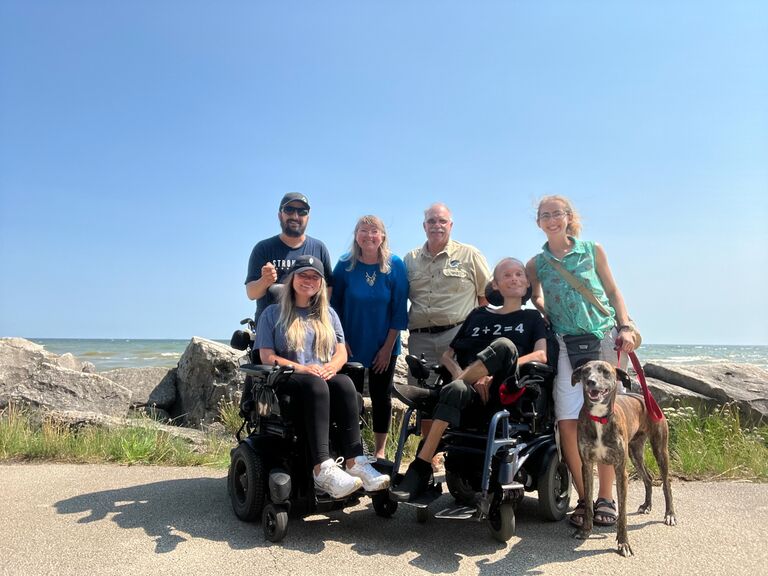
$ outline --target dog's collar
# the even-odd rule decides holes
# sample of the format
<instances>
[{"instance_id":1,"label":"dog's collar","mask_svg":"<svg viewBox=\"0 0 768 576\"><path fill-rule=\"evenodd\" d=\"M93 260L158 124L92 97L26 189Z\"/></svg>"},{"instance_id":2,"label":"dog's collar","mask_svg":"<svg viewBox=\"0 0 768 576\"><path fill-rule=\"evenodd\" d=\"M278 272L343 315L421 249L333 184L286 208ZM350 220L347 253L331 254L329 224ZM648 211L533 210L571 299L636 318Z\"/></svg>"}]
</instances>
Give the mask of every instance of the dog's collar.
<instances>
[{"instance_id":1,"label":"dog's collar","mask_svg":"<svg viewBox=\"0 0 768 576\"><path fill-rule=\"evenodd\" d=\"M610 414L609 415L600 417L601 416L595 416L591 414L589 414L589 418L593 421L602 424L606 424L608 423Z\"/></svg>"}]
</instances>

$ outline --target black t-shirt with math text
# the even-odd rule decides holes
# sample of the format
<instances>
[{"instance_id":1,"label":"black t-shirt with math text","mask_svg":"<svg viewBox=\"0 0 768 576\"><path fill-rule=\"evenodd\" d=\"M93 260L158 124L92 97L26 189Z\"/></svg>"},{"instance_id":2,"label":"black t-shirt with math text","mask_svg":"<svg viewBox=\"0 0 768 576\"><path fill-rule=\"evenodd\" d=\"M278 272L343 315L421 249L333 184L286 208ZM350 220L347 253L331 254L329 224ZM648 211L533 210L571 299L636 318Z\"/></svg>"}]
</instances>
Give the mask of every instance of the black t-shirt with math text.
<instances>
[{"instance_id":1,"label":"black t-shirt with math text","mask_svg":"<svg viewBox=\"0 0 768 576\"><path fill-rule=\"evenodd\" d=\"M476 359L477 354L497 338L505 337L512 341L517 348L519 356L531 353L537 340L546 338L546 329L543 318L537 310L529 309L523 309L504 314L493 313L488 307L478 307L468 315L450 345L455 352L457 362L463 369Z\"/></svg>"}]
</instances>

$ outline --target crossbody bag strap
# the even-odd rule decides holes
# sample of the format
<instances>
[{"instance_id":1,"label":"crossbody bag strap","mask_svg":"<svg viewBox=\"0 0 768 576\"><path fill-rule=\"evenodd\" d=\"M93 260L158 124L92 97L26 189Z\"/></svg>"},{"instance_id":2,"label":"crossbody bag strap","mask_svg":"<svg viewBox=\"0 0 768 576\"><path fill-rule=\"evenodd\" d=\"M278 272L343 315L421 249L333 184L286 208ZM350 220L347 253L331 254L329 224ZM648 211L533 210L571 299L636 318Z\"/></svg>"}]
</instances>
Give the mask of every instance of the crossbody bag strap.
<instances>
[{"instance_id":1,"label":"crossbody bag strap","mask_svg":"<svg viewBox=\"0 0 768 576\"><path fill-rule=\"evenodd\" d=\"M542 254L547 261L556 269L565 280L587 300L591 303L606 316L611 317L612 315L597 298L594 293L590 290L572 274L568 271L557 261L545 254Z\"/></svg>"}]
</instances>

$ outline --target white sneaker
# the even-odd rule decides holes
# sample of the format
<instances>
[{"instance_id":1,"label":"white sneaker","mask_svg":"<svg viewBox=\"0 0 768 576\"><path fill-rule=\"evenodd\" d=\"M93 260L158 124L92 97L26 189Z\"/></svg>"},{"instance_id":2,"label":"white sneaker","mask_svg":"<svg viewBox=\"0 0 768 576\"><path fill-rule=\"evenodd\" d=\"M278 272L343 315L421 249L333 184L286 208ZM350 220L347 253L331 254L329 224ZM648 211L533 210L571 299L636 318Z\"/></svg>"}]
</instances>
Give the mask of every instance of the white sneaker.
<instances>
[{"instance_id":1,"label":"white sneaker","mask_svg":"<svg viewBox=\"0 0 768 576\"><path fill-rule=\"evenodd\" d=\"M344 457L340 457L335 461L329 458L320 464L320 471L318 475L313 474L315 488L327 493L333 498L342 498L348 496L362 487L363 483L361 479L350 475L344 471L341 467L344 461Z\"/></svg>"},{"instance_id":2,"label":"white sneaker","mask_svg":"<svg viewBox=\"0 0 768 576\"><path fill-rule=\"evenodd\" d=\"M383 490L389 487L390 483L390 479L389 475L379 473L372 465L368 457L364 456L357 456L354 460L354 464L347 469L347 474L361 479L364 489L370 492Z\"/></svg>"}]
</instances>

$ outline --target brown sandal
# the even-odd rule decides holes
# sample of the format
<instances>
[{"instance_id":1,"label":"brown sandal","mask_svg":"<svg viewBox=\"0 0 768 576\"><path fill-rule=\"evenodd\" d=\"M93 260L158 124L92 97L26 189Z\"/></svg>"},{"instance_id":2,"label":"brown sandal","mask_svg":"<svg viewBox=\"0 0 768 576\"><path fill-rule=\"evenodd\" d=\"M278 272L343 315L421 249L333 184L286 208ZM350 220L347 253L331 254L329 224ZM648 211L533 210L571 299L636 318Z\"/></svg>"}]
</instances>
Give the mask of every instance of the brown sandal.
<instances>
[{"instance_id":1,"label":"brown sandal","mask_svg":"<svg viewBox=\"0 0 768 576\"><path fill-rule=\"evenodd\" d=\"M570 524L574 526L579 528L583 526L585 520L586 510L586 505L584 499L578 499L576 506L572 513L569 519Z\"/></svg>"},{"instance_id":2,"label":"brown sandal","mask_svg":"<svg viewBox=\"0 0 768 576\"><path fill-rule=\"evenodd\" d=\"M601 526L615 526L617 519L617 510L615 501L604 498L598 498L594 504L594 524Z\"/></svg>"}]
</instances>

